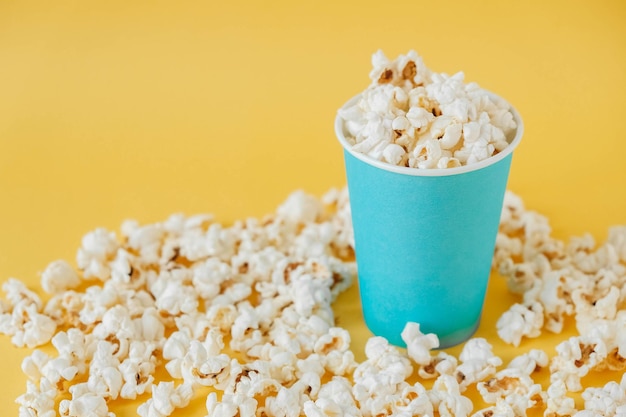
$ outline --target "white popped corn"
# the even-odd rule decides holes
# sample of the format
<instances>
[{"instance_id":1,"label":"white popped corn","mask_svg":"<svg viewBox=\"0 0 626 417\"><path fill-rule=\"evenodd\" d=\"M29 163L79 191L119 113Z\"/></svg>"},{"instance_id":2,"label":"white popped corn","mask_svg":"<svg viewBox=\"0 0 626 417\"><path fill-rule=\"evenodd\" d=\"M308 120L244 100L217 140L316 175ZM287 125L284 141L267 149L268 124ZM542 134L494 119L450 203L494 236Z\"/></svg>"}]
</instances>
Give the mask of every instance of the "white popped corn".
<instances>
[{"instance_id":1,"label":"white popped corn","mask_svg":"<svg viewBox=\"0 0 626 417\"><path fill-rule=\"evenodd\" d=\"M84 236L82 240L82 247L78 250L76 259L79 268L83 271L84 278L97 278L103 281L110 277L111 270L108 264L114 257L119 245L117 241L115 233L110 232L103 228L98 228Z\"/></svg>"},{"instance_id":2,"label":"white popped corn","mask_svg":"<svg viewBox=\"0 0 626 417\"><path fill-rule=\"evenodd\" d=\"M624 380L596 388L582 386L582 378L591 372L626 369L626 289L626 227L611 228L607 242L598 246L588 235L566 244L552 237L547 218L526 210L520 198L507 192L493 264L520 298L498 322L499 335L514 345L545 330L560 332L567 317L573 317L580 335L560 343L551 359L544 350L531 349L514 357L505 368L486 339L474 338L466 342L459 357L438 350L438 337L421 333L419 323L408 323L402 334L407 350L390 345L384 338L371 337L364 347L367 360L357 363L349 332L336 322L331 304L351 283L356 271L347 189L331 191L319 199L297 191L273 215L221 225L210 216L173 215L164 222L144 226L135 221L123 222L120 242L115 233L100 228L84 237L77 259L79 272L63 261L52 262L42 276L42 287L51 294L47 302L15 278L3 284L7 300L0 300L0 331L13 337L13 343L32 347L51 341L54 351L35 350L21 362L28 380L25 394L17 398L20 416L112 416L119 401L142 401L137 413L143 417L163 417L187 406L192 399L204 394L208 415L272 416L414 416L525 416L530 409L545 409L546 417L626 414ZM429 132L442 135L438 144L443 156L462 138L469 144L500 136L483 130L479 122L466 122L459 131L457 119L412 110L395 116L390 127L405 131L399 141L410 144L409 134ZM430 91L455 118L472 113L471 102L449 101L460 77L441 78L441 88ZM397 105L434 105L424 90L405 93L400 85L389 89ZM550 384L545 390L532 379L549 366ZM485 400L482 408L463 395L472 386ZM578 410L569 392L583 389L584 410ZM379 97L374 105L393 112L393 107ZM496 111L489 116L506 124L507 114ZM391 148L380 151L391 158L397 150ZM435 379L429 390L420 383L428 379Z\"/></svg>"},{"instance_id":3,"label":"white popped corn","mask_svg":"<svg viewBox=\"0 0 626 417\"><path fill-rule=\"evenodd\" d=\"M84 416L97 417L114 417L115 415L109 411L105 399L96 394L86 393L83 395L74 397L70 400L66 399L62 400L59 405L59 414L63 417L80 417Z\"/></svg>"},{"instance_id":4,"label":"white popped corn","mask_svg":"<svg viewBox=\"0 0 626 417\"><path fill-rule=\"evenodd\" d=\"M439 351L436 355L431 357L430 361L425 365L419 367L418 373L421 378L428 379L435 378L442 374L451 375L455 372L458 365L458 359L455 357L443 351Z\"/></svg>"},{"instance_id":5,"label":"white popped corn","mask_svg":"<svg viewBox=\"0 0 626 417\"><path fill-rule=\"evenodd\" d=\"M175 386L174 382L161 382L157 385L152 385L152 396L149 400L138 407L137 412L141 417L168 417L177 408L183 408L187 406L193 395L193 390L190 384L185 383Z\"/></svg>"},{"instance_id":6,"label":"white popped corn","mask_svg":"<svg viewBox=\"0 0 626 417\"><path fill-rule=\"evenodd\" d=\"M502 364L502 359L492 353L492 346L483 338L474 338L467 341L459 357L461 364L456 368L455 375L462 392L471 384L479 382L493 376L496 372L496 368Z\"/></svg>"},{"instance_id":7,"label":"white popped corn","mask_svg":"<svg viewBox=\"0 0 626 417\"><path fill-rule=\"evenodd\" d=\"M81 280L79 276L71 265L65 261L61 260L57 260L49 264L42 274L41 279L41 284L44 291L51 294L55 294L74 288L80 284Z\"/></svg>"},{"instance_id":8,"label":"white popped corn","mask_svg":"<svg viewBox=\"0 0 626 417\"><path fill-rule=\"evenodd\" d=\"M543 368L547 367L549 363L549 358L545 351L537 349L531 349L531 350L512 359L506 368L517 369L527 375L531 375L532 373L540 371Z\"/></svg>"},{"instance_id":9,"label":"white popped corn","mask_svg":"<svg viewBox=\"0 0 626 417\"><path fill-rule=\"evenodd\" d=\"M493 263L507 279L509 286L512 290L523 294L525 306L541 305L544 317L543 325L539 326L540 319L537 313L533 315L534 326L528 327L528 331L508 329L503 324L511 320L506 317L522 317L513 308L503 316L502 337L510 343L518 343L519 338L525 336L536 336L541 328L558 333L562 331L565 318L574 314L579 332L584 334L595 326L590 325L597 319L616 321L620 303L626 299L626 294L619 290L626 282L626 268L620 259L623 243L626 238L626 227L614 227L609 230L610 239L599 247L590 235L571 239L569 245L553 238L546 218L525 209L520 199L507 192L502 213L500 229ZM534 311L539 312L538 306Z\"/></svg>"},{"instance_id":10,"label":"white popped corn","mask_svg":"<svg viewBox=\"0 0 626 417\"><path fill-rule=\"evenodd\" d=\"M123 384L120 390L120 398L133 399L151 389L152 383L154 380L154 373L156 369L156 347L152 342L133 341L130 346L128 357L121 362L119 366L119 370L123 379Z\"/></svg>"},{"instance_id":11,"label":"white popped corn","mask_svg":"<svg viewBox=\"0 0 626 417\"><path fill-rule=\"evenodd\" d=\"M434 409L436 409L441 417L464 417L470 415L473 407L472 401L468 398L462 395L462 390L455 377L448 375L440 375L436 380L432 388L429 392L429 396L431 400Z\"/></svg>"},{"instance_id":12,"label":"white popped corn","mask_svg":"<svg viewBox=\"0 0 626 417\"><path fill-rule=\"evenodd\" d=\"M55 384L43 379L38 384L31 381L27 381L26 386L26 392L17 398L15 402L19 404L19 417L29 417L33 416L42 417L56 417L57 415L55 408L55 400L58 394L58 391Z\"/></svg>"},{"instance_id":13,"label":"white popped corn","mask_svg":"<svg viewBox=\"0 0 626 417\"><path fill-rule=\"evenodd\" d=\"M401 338L407 344L407 354L416 364L425 366L431 363L431 350L439 347L439 342L438 337L434 334L423 334L420 330L420 325L417 323L407 323L401 334Z\"/></svg>"},{"instance_id":14,"label":"white popped corn","mask_svg":"<svg viewBox=\"0 0 626 417\"><path fill-rule=\"evenodd\" d=\"M4 302L0 311L0 333L12 336L12 343L18 347L26 346L30 348L42 345L48 342L56 330L57 326L56 322L46 314L42 314L41 310L43 304L39 296L34 292L30 290L22 283L15 279L10 279L1 286L7 297L8 302Z\"/></svg>"},{"instance_id":15,"label":"white popped corn","mask_svg":"<svg viewBox=\"0 0 626 417\"><path fill-rule=\"evenodd\" d=\"M497 323L498 334L502 340L515 346L519 346L522 338L527 337L531 338L539 336L544 323L544 314L542 304L535 302L528 306L523 305L518 303L514 305L500 317Z\"/></svg>"},{"instance_id":16,"label":"white popped corn","mask_svg":"<svg viewBox=\"0 0 626 417\"><path fill-rule=\"evenodd\" d=\"M547 390L546 409L544 415L547 417L551 417L570 416L574 414L576 410L575 405L575 400L567 395L568 391L564 382L559 379L551 383Z\"/></svg>"},{"instance_id":17,"label":"white popped corn","mask_svg":"<svg viewBox=\"0 0 626 417\"><path fill-rule=\"evenodd\" d=\"M530 376L518 368L506 368L496 373L495 376L485 381L479 382L477 386L479 392L486 403L498 405L501 403L505 403L514 411L515 415L525 415L527 410L531 408L544 405L545 400L542 388L540 384L536 384Z\"/></svg>"},{"instance_id":18,"label":"white popped corn","mask_svg":"<svg viewBox=\"0 0 626 417\"><path fill-rule=\"evenodd\" d=\"M600 388L590 387L586 389L582 394L585 406L585 410L574 415L579 417L592 416L619 416L626 415L626 376L622 376L621 382L610 381Z\"/></svg>"},{"instance_id":19,"label":"white popped corn","mask_svg":"<svg viewBox=\"0 0 626 417\"><path fill-rule=\"evenodd\" d=\"M433 72L425 66L421 57L413 50L391 62L380 50L372 58L371 84L361 95L358 101L339 110L339 115L345 125L346 137L353 150L389 164L422 169L437 168L442 169L471 164L484 160L503 150L508 146L507 136L511 136L517 126L507 103L479 88L476 83L465 84L463 72L451 75Z\"/></svg>"}]
</instances>

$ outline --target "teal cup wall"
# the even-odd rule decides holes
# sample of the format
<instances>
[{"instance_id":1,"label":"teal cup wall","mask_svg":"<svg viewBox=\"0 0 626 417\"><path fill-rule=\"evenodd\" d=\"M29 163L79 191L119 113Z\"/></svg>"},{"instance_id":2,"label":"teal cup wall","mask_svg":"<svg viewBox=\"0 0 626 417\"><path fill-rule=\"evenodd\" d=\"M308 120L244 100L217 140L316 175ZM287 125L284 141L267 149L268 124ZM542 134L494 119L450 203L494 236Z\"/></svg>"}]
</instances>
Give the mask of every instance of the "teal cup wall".
<instances>
[{"instance_id":1,"label":"teal cup wall","mask_svg":"<svg viewBox=\"0 0 626 417\"><path fill-rule=\"evenodd\" d=\"M437 333L442 348L458 344L470 338L479 326L489 279L495 243L512 157L512 150L520 140L523 127L518 114L513 110L518 124L517 133L508 150L472 167L440 169L419 176L421 170L401 167L386 168L383 163L352 152L343 137L341 121L337 119L336 130L344 149L344 156L353 224L360 296L366 325L376 335L383 336L395 345L404 346L400 335L407 322L418 322L423 333Z\"/></svg>"}]
</instances>

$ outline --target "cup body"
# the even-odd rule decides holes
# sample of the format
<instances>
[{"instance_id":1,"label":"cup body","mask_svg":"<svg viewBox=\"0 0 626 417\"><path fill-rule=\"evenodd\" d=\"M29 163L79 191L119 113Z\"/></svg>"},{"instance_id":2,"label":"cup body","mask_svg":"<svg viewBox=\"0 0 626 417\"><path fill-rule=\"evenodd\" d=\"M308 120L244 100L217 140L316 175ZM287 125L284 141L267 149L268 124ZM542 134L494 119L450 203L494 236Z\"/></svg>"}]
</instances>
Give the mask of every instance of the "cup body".
<instances>
[{"instance_id":1,"label":"cup body","mask_svg":"<svg viewBox=\"0 0 626 417\"><path fill-rule=\"evenodd\" d=\"M505 151L477 164L456 168L426 170L392 166L351 151L349 143L345 139L342 121L338 116L335 125L338 137L343 146L354 233L360 297L366 325L375 335L384 336L392 343L400 346L404 345L400 335L407 322L419 322L422 332L438 334L441 349L466 341L478 327L484 303L505 191L514 148L521 138L523 126L518 114L513 110L518 127Z\"/></svg>"}]
</instances>

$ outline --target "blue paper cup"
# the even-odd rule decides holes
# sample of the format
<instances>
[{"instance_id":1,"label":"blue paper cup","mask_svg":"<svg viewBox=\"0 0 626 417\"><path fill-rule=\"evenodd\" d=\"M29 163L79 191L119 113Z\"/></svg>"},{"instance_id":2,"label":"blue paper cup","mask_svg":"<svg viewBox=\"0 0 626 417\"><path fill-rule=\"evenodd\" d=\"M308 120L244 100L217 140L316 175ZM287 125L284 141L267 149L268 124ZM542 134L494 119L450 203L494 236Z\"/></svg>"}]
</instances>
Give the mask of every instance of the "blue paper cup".
<instances>
[{"instance_id":1,"label":"blue paper cup","mask_svg":"<svg viewBox=\"0 0 626 417\"><path fill-rule=\"evenodd\" d=\"M400 335L407 322L418 322L423 333L435 333L439 338L441 348L457 345L471 337L479 325L489 278L496 238L513 151L520 142L523 131L522 121L516 110L511 107L517 127L506 148L496 155L478 163L460 167L441 169L417 169L390 165L354 151L346 139L343 120L338 116L335 121L335 132L343 147L354 234L360 296L366 325L376 335L383 336L395 345L405 346ZM358 96L348 102L346 106L354 104Z\"/></svg>"}]
</instances>

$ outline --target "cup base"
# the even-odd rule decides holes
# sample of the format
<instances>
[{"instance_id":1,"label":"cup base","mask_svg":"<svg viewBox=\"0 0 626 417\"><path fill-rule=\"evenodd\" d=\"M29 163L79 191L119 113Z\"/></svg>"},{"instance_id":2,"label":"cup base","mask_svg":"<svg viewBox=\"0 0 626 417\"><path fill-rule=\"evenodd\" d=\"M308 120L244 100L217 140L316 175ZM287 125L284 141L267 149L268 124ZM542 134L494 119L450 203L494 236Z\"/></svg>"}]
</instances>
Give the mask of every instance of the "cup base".
<instances>
[{"instance_id":1,"label":"cup base","mask_svg":"<svg viewBox=\"0 0 626 417\"><path fill-rule=\"evenodd\" d=\"M480 317L475 324L469 329L460 330L441 339L440 340L440 345L438 349L444 349L458 345L466 341L472 337L476 332L480 324Z\"/></svg>"}]
</instances>

